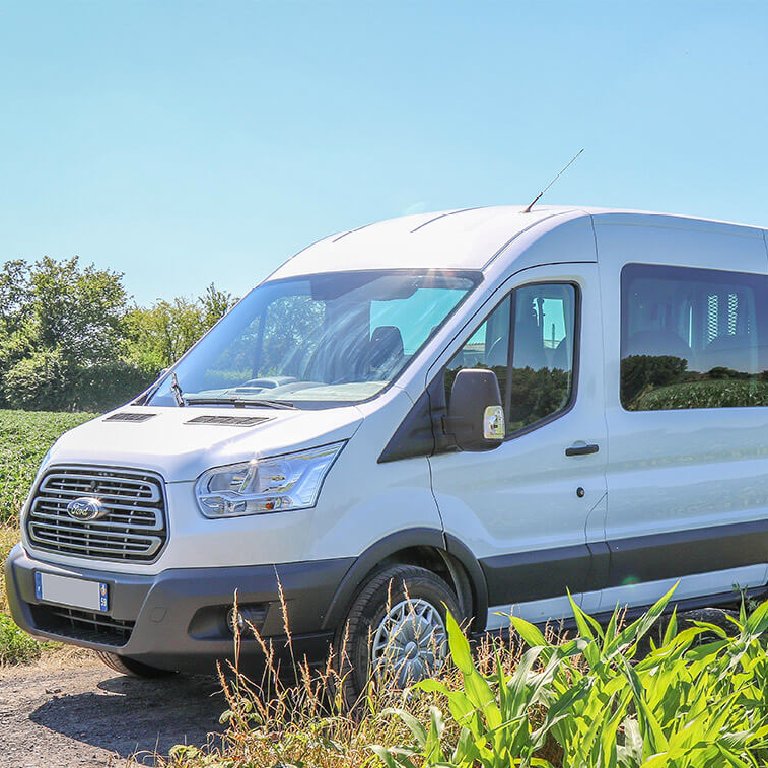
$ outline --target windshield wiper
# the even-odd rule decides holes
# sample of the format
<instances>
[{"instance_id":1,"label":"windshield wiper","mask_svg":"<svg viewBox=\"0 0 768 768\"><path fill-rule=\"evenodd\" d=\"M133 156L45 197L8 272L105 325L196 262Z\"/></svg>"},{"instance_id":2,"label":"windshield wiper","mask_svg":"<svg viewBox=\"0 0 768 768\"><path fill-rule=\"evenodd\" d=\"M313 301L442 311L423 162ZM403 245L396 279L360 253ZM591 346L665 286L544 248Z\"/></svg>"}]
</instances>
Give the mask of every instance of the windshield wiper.
<instances>
[{"instance_id":1,"label":"windshield wiper","mask_svg":"<svg viewBox=\"0 0 768 768\"><path fill-rule=\"evenodd\" d=\"M186 403L184 399L183 392L176 372L174 371L171 375L171 380L170 389L176 401L178 407L185 407Z\"/></svg>"},{"instance_id":2,"label":"windshield wiper","mask_svg":"<svg viewBox=\"0 0 768 768\"><path fill-rule=\"evenodd\" d=\"M188 396L185 404L190 405L211 405L226 404L241 407L249 406L256 407L260 406L278 409L296 409L296 406L286 401L248 398L226 397L202 397L198 398L193 395Z\"/></svg>"}]
</instances>

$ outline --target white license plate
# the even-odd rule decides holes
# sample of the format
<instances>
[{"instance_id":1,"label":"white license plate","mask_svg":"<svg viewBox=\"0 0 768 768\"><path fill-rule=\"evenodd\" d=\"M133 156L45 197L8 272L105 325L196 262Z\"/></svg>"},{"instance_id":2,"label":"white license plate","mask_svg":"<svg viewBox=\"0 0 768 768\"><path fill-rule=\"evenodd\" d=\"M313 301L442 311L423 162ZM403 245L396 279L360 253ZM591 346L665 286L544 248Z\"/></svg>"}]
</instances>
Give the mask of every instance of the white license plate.
<instances>
[{"instance_id":1,"label":"white license plate","mask_svg":"<svg viewBox=\"0 0 768 768\"><path fill-rule=\"evenodd\" d=\"M40 601L54 603L65 606L101 612L107 612L109 608L109 592L108 583L85 580L77 578L46 573L38 571L34 573L36 598Z\"/></svg>"}]
</instances>

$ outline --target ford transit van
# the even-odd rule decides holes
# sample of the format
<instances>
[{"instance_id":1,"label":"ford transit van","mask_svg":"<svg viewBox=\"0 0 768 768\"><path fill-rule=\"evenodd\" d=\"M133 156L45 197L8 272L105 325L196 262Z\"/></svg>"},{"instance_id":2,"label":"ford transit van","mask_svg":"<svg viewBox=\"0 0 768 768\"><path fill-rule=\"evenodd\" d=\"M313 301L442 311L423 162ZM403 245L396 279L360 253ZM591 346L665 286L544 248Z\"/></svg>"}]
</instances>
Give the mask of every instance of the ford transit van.
<instances>
[{"instance_id":1,"label":"ford transit van","mask_svg":"<svg viewBox=\"0 0 768 768\"><path fill-rule=\"evenodd\" d=\"M503 627L510 612L540 623L569 615L567 592L589 613L649 606L678 580L676 599L688 606L733 600L735 589L761 591L768 581L768 254L763 229L671 215L560 207L489 207L409 216L343 232L308 246L260 284L139 399L63 435L47 454L21 513L21 540L5 564L12 616L28 633L95 649L113 669L142 676L169 670L210 670L215 659L231 655L233 624L251 622L265 638L281 646L289 622L296 655L319 662L343 636L358 686L371 671L389 664L405 681L430 673L444 654L446 607L479 632ZM244 632L241 653L258 660L261 646Z\"/></svg>"}]
</instances>

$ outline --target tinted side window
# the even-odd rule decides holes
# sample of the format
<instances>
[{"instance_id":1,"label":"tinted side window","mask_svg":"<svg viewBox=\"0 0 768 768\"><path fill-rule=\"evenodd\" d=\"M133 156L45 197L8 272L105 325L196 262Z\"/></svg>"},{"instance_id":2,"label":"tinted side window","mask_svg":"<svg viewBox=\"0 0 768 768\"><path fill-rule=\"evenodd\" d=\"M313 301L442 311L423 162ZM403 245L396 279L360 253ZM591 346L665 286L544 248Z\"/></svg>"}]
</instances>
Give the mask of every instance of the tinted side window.
<instances>
[{"instance_id":1,"label":"tinted side window","mask_svg":"<svg viewBox=\"0 0 768 768\"><path fill-rule=\"evenodd\" d=\"M508 435L552 416L565 409L571 400L576 320L576 289L571 284L534 284L515 289L492 313L448 364L444 379L447 402L450 396L450 389L458 371L468 367L484 367L493 369L499 380L507 423ZM510 331L512 339L511 362L510 357Z\"/></svg>"},{"instance_id":2,"label":"tinted side window","mask_svg":"<svg viewBox=\"0 0 768 768\"><path fill-rule=\"evenodd\" d=\"M515 318L513 333L513 353L508 404L506 408L508 433L521 429L553 415L566 408L571 399L572 387L575 331L575 287L569 284L538 284L519 288L514 292Z\"/></svg>"},{"instance_id":3,"label":"tinted side window","mask_svg":"<svg viewBox=\"0 0 768 768\"><path fill-rule=\"evenodd\" d=\"M629 411L758 406L768 405L768 372L766 368L766 310L768 298L768 277L744 273L646 265L629 265L622 270L621 385L621 403Z\"/></svg>"},{"instance_id":4,"label":"tinted side window","mask_svg":"<svg viewBox=\"0 0 768 768\"><path fill-rule=\"evenodd\" d=\"M444 376L446 402L449 402L450 391L457 373L463 368L489 368L496 373L503 401L507 387L510 321L510 298L508 295L502 302L480 326L457 354L448 363Z\"/></svg>"}]
</instances>

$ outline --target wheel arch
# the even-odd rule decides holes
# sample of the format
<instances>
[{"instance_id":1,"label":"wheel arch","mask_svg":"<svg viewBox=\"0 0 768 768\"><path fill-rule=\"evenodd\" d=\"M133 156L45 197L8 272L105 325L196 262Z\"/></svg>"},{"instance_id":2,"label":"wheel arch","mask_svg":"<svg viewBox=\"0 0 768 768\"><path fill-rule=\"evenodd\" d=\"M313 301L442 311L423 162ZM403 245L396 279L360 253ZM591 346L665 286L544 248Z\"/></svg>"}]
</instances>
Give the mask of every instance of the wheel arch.
<instances>
[{"instance_id":1,"label":"wheel arch","mask_svg":"<svg viewBox=\"0 0 768 768\"><path fill-rule=\"evenodd\" d=\"M422 566L442 577L455 591L465 615L472 620L472 632L479 632L485 628L488 609L488 597L486 581L480 564L468 548L455 537L446 536L439 529L417 528L397 532L378 541L363 552L348 570L338 587L325 618L323 629L335 629L341 626L355 597L370 576L385 567L396 564Z\"/></svg>"}]
</instances>

